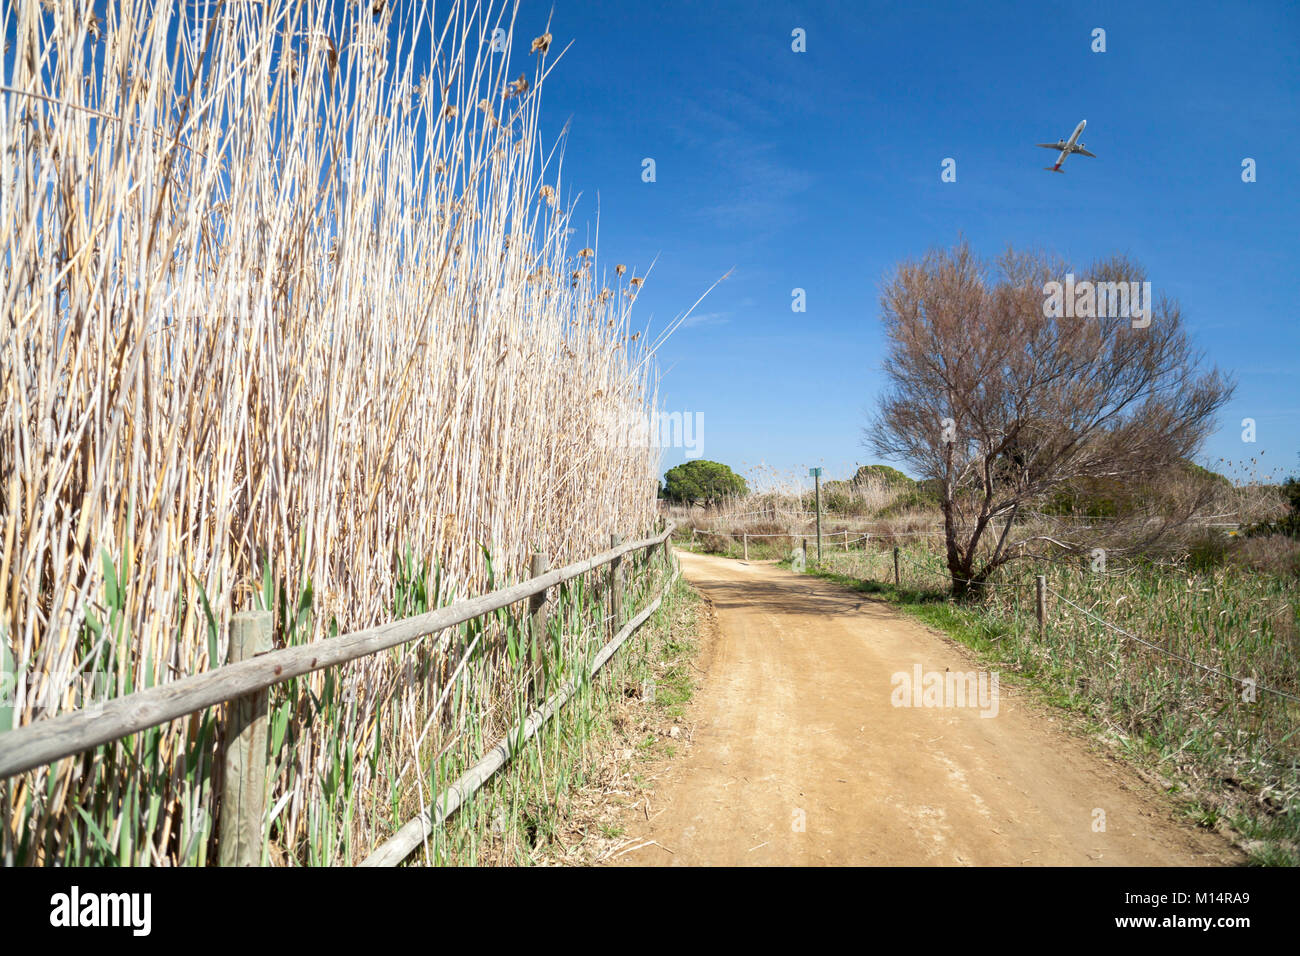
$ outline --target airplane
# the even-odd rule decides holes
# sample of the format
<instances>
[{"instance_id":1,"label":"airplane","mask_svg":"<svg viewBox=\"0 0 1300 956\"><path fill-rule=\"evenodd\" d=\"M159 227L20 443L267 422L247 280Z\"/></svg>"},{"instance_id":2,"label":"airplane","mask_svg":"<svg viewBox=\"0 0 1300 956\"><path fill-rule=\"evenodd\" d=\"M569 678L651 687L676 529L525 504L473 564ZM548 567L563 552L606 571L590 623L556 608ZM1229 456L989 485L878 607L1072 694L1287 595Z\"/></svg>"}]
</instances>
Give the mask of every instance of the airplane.
<instances>
[{"instance_id":1,"label":"airplane","mask_svg":"<svg viewBox=\"0 0 1300 956\"><path fill-rule=\"evenodd\" d=\"M1083 143L1077 142L1086 125L1087 120L1083 120L1076 127L1068 141L1062 140L1055 143L1043 143L1035 145L1044 148L1059 150L1060 154L1054 166L1043 168L1047 170L1062 173L1061 165L1071 153L1078 153L1088 157L1097 158L1094 154L1083 148Z\"/></svg>"}]
</instances>

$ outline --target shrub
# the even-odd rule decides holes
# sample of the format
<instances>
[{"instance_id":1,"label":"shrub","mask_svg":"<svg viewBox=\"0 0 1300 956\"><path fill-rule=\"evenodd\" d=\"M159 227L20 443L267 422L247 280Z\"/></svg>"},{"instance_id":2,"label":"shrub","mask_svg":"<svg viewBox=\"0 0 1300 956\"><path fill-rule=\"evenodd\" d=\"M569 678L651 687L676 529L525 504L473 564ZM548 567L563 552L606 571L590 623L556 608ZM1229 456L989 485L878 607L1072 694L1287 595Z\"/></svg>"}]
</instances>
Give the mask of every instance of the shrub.
<instances>
[{"instance_id":1,"label":"shrub","mask_svg":"<svg viewBox=\"0 0 1300 956\"><path fill-rule=\"evenodd\" d=\"M1229 539L1224 535L1212 530L1208 530L1192 540L1188 548L1188 568L1194 571L1209 571L1220 566L1224 563L1229 551Z\"/></svg>"},{"instance_id":2,"label":"shrub","mask_svg":"<svg viewBox=\"0 0 1300 956\"><path fill-rule=\"evenodd\" d=\"M670 500L689 503L715 504L729 497L746 495L748 491L745 481L729 467L720 463L701 459L686 462L671 469L665 474L664 495Z\"/></svg>"},{"instance_id":3,"label":"shrub","mask_svg":"<svg viewBox=\"0 0 1300 956\"><path fill-rule=\"evenodd\" d=\"M863 485L875 480L883 482L886 486L909 489L917 483L898 469L881 464L859 466L850 482L856 485Z\"/></svg>"}]
</instances>

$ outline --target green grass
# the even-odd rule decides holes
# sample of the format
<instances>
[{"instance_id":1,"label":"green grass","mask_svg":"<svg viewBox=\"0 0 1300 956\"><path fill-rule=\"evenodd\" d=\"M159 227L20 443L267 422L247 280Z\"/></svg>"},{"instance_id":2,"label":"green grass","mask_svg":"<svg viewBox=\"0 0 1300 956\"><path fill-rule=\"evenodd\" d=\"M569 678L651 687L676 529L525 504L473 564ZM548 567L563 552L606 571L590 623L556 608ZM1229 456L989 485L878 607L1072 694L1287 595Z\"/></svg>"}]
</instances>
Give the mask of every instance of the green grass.
<instances>
[{"instance_id":1,"label":"green grass","mask_svg":"<svg viewBox=\"0 0 1300 956\"><path fill-rule=\"evenodd\" d=\"M697 642L686 635L680 635L668 640L663 649L666 669L655 678L655 703L667 717L684 716L687 705L693 697L694 681L690 662L696 654Z\"/></svg>"},{"instance_id":2,"label":"green grass","mask_svg":"<svg viewBox=\"0 0 1300 956\"><path fill-rule=\"evenodd\" d=\"M556 839L573 812L572 796L591 781L596 755L611 746L617 732L612 718L622 698L639 696L647 680L655 681L654 707L667 712L690 699L689 665L683 657L693 653L693 617L698 598L680 579L668 592L658 611L631 637L594 680L586 682L562 710L539 730L523 751L497 773L473 799L447 821L431 843L429 862L438 865L531 865L541 862L559 846ZM444 763L439 779L447 783L478 757L467 753L462 759ZM638 589L630 586L625 606L635 611L653 596L646 581ZM635 747L646 758L658 751L659 742L649 733ZM601 833L608 839L622 834L620 827L602 824ZM419 850L408 861L415 865L426 861Z\"/></svg>"}]
</instances>

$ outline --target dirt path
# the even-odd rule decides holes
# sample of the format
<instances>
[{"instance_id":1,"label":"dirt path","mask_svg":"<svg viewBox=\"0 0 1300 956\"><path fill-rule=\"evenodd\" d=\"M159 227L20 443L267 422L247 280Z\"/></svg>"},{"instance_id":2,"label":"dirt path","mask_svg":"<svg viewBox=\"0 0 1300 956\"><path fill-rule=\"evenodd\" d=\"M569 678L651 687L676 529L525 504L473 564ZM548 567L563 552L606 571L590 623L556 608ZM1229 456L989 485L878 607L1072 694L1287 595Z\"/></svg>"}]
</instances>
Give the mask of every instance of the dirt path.
<instances>
[{"instance_id":1,"label":"dirt path","mask_svg":"<svg viewBox=\"0 0 1300 956\"><path fill-rule=\"evenodd\" d=\"M682 571L716 607L718 631L690 720L693 745L656 786L654 816L636 829L656 843L619 857L622 865L1138 865L1233 864L1243 859L1223 838L1174 819L1168 802L1122 763L1099 754L1046 711L1002 685L996 716L983 718L978 707L893 706L895 673L977 671L972 654L872 599L815 578L775 567L681 552ZM1105 832L1093 832L1098 809L1105 814Z\"/></svg>"}]
</instances>

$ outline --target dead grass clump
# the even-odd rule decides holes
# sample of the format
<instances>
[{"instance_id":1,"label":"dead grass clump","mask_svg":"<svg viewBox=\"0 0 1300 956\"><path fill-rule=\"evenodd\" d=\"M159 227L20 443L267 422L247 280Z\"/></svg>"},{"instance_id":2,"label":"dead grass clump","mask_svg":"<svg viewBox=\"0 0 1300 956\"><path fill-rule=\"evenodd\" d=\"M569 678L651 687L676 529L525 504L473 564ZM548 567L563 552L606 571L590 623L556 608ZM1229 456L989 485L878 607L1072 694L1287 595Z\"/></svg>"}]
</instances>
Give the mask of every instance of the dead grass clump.
<instances>
[{"instance_id":1,"label":"dead grass clump","mask_svg":"<svg viewBox=\"0 0 1300 956\"><path fill-rule=\"evenodd\" d=\"M1286 535L1276 534L1238 539L1227 552L1225 561L1251 570L1280 575L1300 576L1300 540Z\"/></svg>"}]
</instances>

